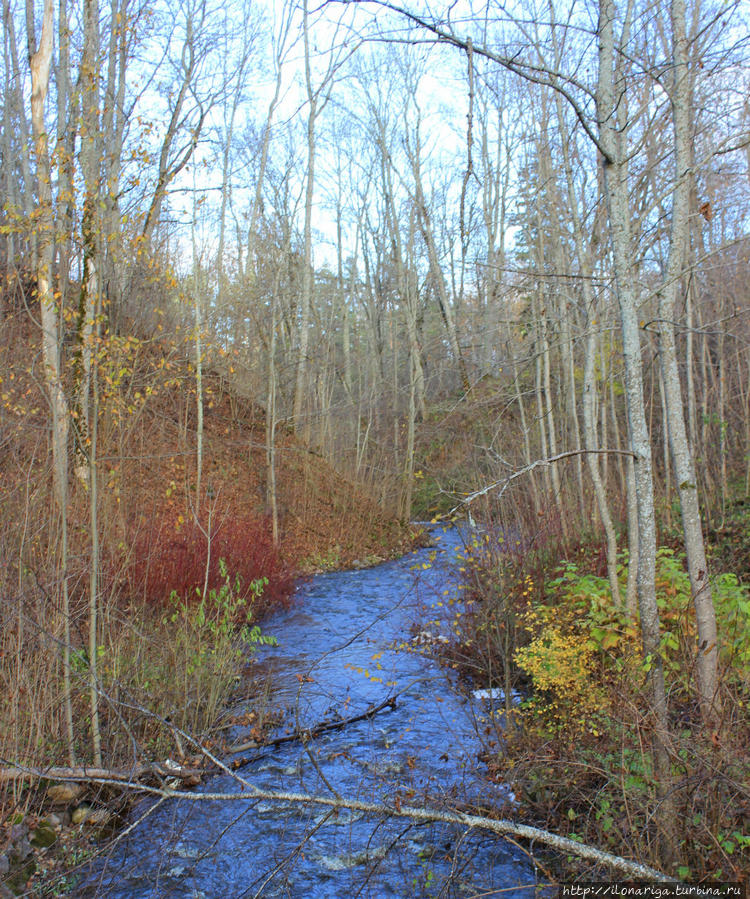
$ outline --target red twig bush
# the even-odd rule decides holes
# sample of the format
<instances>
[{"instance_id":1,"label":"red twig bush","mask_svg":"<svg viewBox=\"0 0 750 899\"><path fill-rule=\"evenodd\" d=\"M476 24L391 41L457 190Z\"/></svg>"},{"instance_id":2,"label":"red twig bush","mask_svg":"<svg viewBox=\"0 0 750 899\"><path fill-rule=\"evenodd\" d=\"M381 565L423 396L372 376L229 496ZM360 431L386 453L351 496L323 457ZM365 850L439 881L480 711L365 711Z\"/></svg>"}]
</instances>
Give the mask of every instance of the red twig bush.
<instances>
[{"instance_id":1,"label":"red twig bush","mask_svg":"<svg viewBox=\"0 0 750 899\"><path fill-rule=\"evenodd\" d=\"M288 604L295 585L294 575L281 559L278 550L273 543L269 521L265 517L249 512L237 513L230 509L214 510L201 516L198 522L193 515L189 520L169 509L145 523L136 539L130 579L134 592L154 604L164 603L174 590L182 598L197 597L196 589L203 590L208 560L208 590L218 590L224 582L219 563L223 559L233 587L237 576L240 581L240 595L249 599L252 592L250 584L260 578L269 580L253 607L254 618L259 618L277 606Z\"/></svg>"}]
</instances>

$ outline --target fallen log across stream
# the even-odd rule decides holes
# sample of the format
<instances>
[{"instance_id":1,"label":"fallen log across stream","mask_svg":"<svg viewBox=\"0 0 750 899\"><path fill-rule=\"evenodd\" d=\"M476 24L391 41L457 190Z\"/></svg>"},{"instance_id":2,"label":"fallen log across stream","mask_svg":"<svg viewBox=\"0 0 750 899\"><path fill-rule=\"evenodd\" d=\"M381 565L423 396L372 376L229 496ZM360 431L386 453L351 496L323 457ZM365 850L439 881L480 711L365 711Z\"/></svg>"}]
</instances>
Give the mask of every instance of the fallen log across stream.
<instances>
[{"instance_id":1,"label":"fallen log across stream","mask_svg":"<svg viewBox=\"0 0 750 899\"><path fill-rule=\"evenodd\" d=\"M370 706L365 712L346 718L325 720L309 728L300 728L289 734L259 742L254 740L234 745L227 750L233 754L241 753L254 748L272 747L276 748L283 744L295 742L306 742L324 733L342 729L351 724L370 719L382 711L396 709L398 695L389 698L376 706ZM233 758L231 764L231 768L237 768L266 757L269 753L263 752L247 758Z\"/></svg>"},{"instance_id":2,"label":"fallen log across stream","mask_svg":"<svg viewBox=\"0 0 750 899\"><path fill-rule=\"evenodd\" d=\"M548 831L509 820L468 813L458 810L449 810L405 805L396 796L392 805L375 802L367 802L345 797L331 797L300 793L272 791L260 789L253 783L235 773L231 775L237 782L241 792L187 792L164 787L145 786L134 783L130 785L158 798L157 806L166 800L179 800L193 802L249 802L264 800L283 805L323 806L335 813L340 810L360 811L370 815L405 819L423 823L443 822L464 826L467 830L476 829L490 831L501 837L517 838L535 844L542 844L564 853L574 855L634 878L676 883L677 879L640 862L624 858L590 845L570 839ZM95 781L101 784L112 783L105 778ZM124 833L133 829L138 822L134 822Z\"/></svg>"},{"instance_id":3,"label":"fallen log across stream","mask_svg":"<svg viewBox=\"0 0 750 899\"><path fill-rule=\"evenodd\" d=\"M673 878L651 867L541 829L510 821L460 811L408 806L396 798L392 806L341 797L325 797L313 795L262 790L249 781L234 774L242 791L238 793L199 793L174 790L165 786L154 787L143 784L137 779L147 774L181 779L189 783L191 779L202 774L202 770L169 765L154 764L134 766L128 771L88 767L59 767L40 769L12 766L0 769L0 782L16 779L53 779L129 788L137 792L146 792L163 800L244 802L263 799L282 804L299 804L329 807L334 811L342 809L356 810L375 815L415 820L419 822L446 822L491 831L500 836L509 836L543 844L619 871L631 877L646 878L664 882L676 882ZM361 720L383 709L378 707L356 717ZM228 769L208 754L217 767ZM383 708L395 701L395 697L383 704ZM326 722L344 724L352 721Z\"/></svg>"}]
</instances>

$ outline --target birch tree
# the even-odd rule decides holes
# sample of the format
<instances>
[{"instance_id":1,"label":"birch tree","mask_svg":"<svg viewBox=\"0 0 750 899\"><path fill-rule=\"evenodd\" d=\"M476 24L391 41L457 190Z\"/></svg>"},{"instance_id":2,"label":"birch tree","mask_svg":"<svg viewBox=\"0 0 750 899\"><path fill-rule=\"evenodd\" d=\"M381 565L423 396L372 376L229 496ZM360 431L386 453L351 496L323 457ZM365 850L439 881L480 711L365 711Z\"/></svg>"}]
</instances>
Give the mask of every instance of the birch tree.
<instances>
[{"instance_id":1,"label":"birch tree","mask_svg":"<svg viewBox=\"0 0 750 899\"><path fill-rule=\"evenodd\" d=\"M58 310L51 284L53 257L53 237L54 217L52 200L49 146L44 114L52 60L54 16L52 0L45 0L41 34L37 45L32 15L27 18L27 35L31 76L31 114L36 163L36 181L38 201L39 240L35 263L42 332L42 349L45 381L52 419L52 448L54 493L62 524L61 535L61 571L64 622L63 668L68 754L72 764L75 760L73 718L72 714L70 653L71 647L70 613L67 580L67 571L68 421L68 405L62 382L60 357L61 337Z\"/></svg>"},{"instance_id":2,"label":"birch tree","mask_svg":"<svg viewBox=\"0 0 750 899\"><path fill-rule=\"evenodd\" d=\"M672 196L671 225L668 260L659 294L659 326L660 352L670 447L678 488L687 561L697 625L697 683L702 716L706 723L715 726L720 714L718 671L718 636L704 543L695 467L686 428L674 330L676 300L688 248L689 226L689 199L691 158L689 64L685 0L672 0L670 7L672 51L671 103L674 134L674 188Z\"/></svg>"},{"instance_id":3,"label":"birch tree","mask_svg":"<svg viewBox=\"0 0 750 899\"><path fill-rule=\"evenodd\" d=\"M652 451L644 400L644 387L637 297L634 290L633 265L634 260L628 188L628 122L623 120L619 98L626 75L623 69L632 20L627 14L618 37L615 32L616 8L614 0L600 0L598 28L599 51L596 101L599 148L602 155L616 293L619 308L625 365L626 391L631 451L633 455L638 532L637 592L644 654L648 661L655 722L654 760L661 806L661 832L666 855L671 856L675 850L671 843L676 830L675 810L671 793L671 771L668 711L660 646L661 632L655 582L656 547L656 525L654 503Z\"/></svg>"}]
</instances>

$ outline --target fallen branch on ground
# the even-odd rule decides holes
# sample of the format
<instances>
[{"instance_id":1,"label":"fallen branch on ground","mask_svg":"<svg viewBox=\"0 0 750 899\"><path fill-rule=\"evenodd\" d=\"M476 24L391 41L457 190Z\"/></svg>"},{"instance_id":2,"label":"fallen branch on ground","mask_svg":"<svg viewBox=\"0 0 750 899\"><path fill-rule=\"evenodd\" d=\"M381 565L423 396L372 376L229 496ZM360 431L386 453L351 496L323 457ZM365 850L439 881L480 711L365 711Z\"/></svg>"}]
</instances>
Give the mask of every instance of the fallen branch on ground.
<instances>
[{"instance_id":1,"label":"fallen branch on ground","mask_svg":"<svg viewBox=\"0 0 750 899\"><path fill-rule=\"evenodd\" d=\"M127 786L145 777L174 778L195 783L206 773L206 769L180 766L174 763L146 763L124 768L111 769L93 766L36 768L5 762L6 767L0 768L0 783L22 780L45 779L78 782L117 782ZM253 741L232 747L229 752L238 753L254 747L273 747L292 742L312 739L326 732L340 729L353 723L370 719L383 710L396 708L397 697L393 696L360 714L343 719L326 720L312 727L298 730L293 733L258 744ZM250 759L232 759L232 768L243 766L264 757L268 753L262 753Z\"/></svg>"},{"instance_id":2,"label":"fallen branch on ground","mask_svg":"<svg viewBox=\"0 0 750 899\"><path fill-rule=\"evenodd\" d=\"M132 786L141 778L147 776L163 778L176 778L187 781L196 781L205 773L202 769L185 767L172 763L156 763L142 764L120 769L108 769L94 766L36 768L5 762L6 767L0 768L0 783L22 780L37 780L46 779L59 781L120 783L124 786Z\"/></svg>"}]
</instances>

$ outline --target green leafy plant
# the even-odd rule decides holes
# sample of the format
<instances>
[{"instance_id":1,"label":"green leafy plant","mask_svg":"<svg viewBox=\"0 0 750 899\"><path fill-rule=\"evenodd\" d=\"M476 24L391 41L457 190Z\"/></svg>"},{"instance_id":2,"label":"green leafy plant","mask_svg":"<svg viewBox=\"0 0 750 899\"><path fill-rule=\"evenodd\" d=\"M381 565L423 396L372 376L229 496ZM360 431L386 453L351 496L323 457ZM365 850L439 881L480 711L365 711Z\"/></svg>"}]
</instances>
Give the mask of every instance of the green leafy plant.
<instances>
[{"instance_id":1,"label":"green leafy plant","mask_svg":"<svg viewBox=\"0 0 750 899\"><path fill-rule=\"evenodd\" d=\"M167 614L149 616L136 627L122 630L116 643L108 647L99 669L106 692L113 697L126 695L131 699L120 713L127 717L127 729L153 754L162 755L173 750L174 737L166 721L196 736L207 733L225 708L255 646L276 644L275 638L264 634L254 620L254 602L261 598L266 581L262 577L244 585L238 576L231 577L223 558L218 565L224 580L218 588L212 587L203 595L199 588L184 596L172 591Z\"/></svg>"},{"instance_id":2,"label":"green leafy plant","mask_svg":"<svg viewBox=\"0 0 750 899\"><path fill-rule=\"evenodd\" d=\"M213 587L203 594L200 588L195 588L197 603L189 597L183 599L173 590L169 600L173 610L168 620L177 625L178 639L185 652L186 673L197 677L199 682L223 672L227 666L240 661L246 651L256 645L276 645L276 639L262 634L259 626L253 623L253 602L260 598L267 581L263 576L244 586L237 574L233 580L229 574L224 559L219 559L219 569L223 582L218 589Z\"/></svg>"},{"instance_id":3,"label":"green leafy plant","mask_svg":"<svg viewBox=\"0 0 750 899\"><path fill-rule=\"evenodd\" d=\"M557 597L557 603L571 606L583 614L583 622L593 649L601 653L621 652L627 647L633 647L638 636L637 624L630 619L623 608L614 605L608 579L588 573L582 573L574 562L565 562L561 569L558 576L546 584L547 592Z\"/></svg>"},{"instance_id":4,"label":"green leafy plant","mask_svg":"<svg viewBox=\"0 0 750 899\"><path fill-rule=\"evenodd\" d=\"M735 677L744 681L750 687L750 589L741 583L734 573L725 573L717 576L713 581L715 603L721 637L721 654L728 667L735 672Z\"/></svg>"},{"instance_id":5,"label":"green leafy plant","mask_svg":"<svg viewBox=\"0 0 750 899\"><path fill-rule=\"evenodd\" d=\"M211 587L204 596L199 587L195 588L199 600L197 604L181 598L174 590L170 596L170 603L174 609L170 621L175 622L180 618L191 621L198 631L206 631L216 641L232 641L236 636L244 646L251 646L255 644L276 645L276 639L262 634L259 625L253 625L253 604L259 600L269 580L265 577L255 578L244 588L239 574L232 581L223 557L219 561L219 570L223 582L218 589Z\"/></svg>"},{"instance_id":6,"label":"green leafy plant","mask_svg":"<svg viewBox=\"0 0 750 899\"><path fill-rule=\"evenodd\" d=\"M309 568L315 571L332 571L337 569L341 565L340 556L340 547L334 546L324 552L317 551L312 553L305 562L305 568Z\"/></svg>"},{"instance_id":7,"label":"green leafy plant","mask_svg":"<svg viewBox=\"0 0 750 899\"><path fill-rule=\"evenodd\" d=\"M646 674L654 658L643 658L638 616L613 603L609 581L601 576L602 556L597 542L576 547L562 566L552 553L527 552L515 569L510 542L495 556L487 539L469 545L456 562L465 596L479 599L476 612L462 618L462 641L456 649L468 657L462 667L484 685L502 668L502 646L498 640L490 647L482 632L503 619L503 608L513 608L519 627L513 633L512 661L523 692L530 693L501 735L485 732L486 757L493 775L511 786L531 815L556 832L620 852L624 846L637 857L659 859L652 821L659 800L648 743L650 722ZM669 547L661 547L657 556L656 585L662 628L660 648L675 725L673 769L677 784L711 781L711 790L679 789L681 877L733 876L747 868L750 840L742 815L747 775L745 710L750 688L750 592L742 582L742 572L712 576L726 706L739 730L712 738L695 726L693 681L697 648L693 596L683 556ZM624 589L628 573L627 553L621 554L618 575Z\"/></svg>"}]
</instances>

